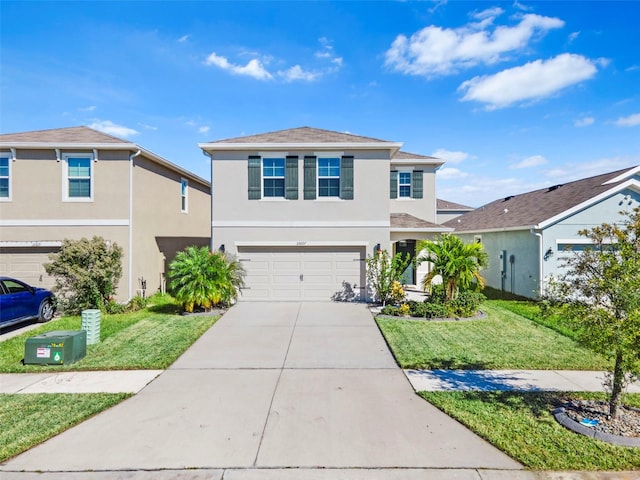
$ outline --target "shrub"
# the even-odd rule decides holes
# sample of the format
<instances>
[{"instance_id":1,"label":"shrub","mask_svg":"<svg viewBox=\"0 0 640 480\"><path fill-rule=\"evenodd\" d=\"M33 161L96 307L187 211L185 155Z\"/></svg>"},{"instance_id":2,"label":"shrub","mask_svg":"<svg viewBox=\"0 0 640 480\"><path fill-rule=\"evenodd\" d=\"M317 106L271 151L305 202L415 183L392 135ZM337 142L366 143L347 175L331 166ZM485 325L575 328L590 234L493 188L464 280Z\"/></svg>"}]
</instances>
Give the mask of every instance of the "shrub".
<instances>
[{"instance_id":1,"label":"shrub","mask_svg":"<svg viewBox=\"0 0 640 480\"><path fill-rule=\"evenodd\" d=\"M416 313L411 315L413 316L427 318L444 318L448 317L448 311L446 305L439 303L422 302L418 302L414 311Z\"/></svg>"},{"instance_id":2,"label":"shrub","mask_svg":"<svg viewBox=\"0 0 640 480\"><path fill-rule=\"evenodd\" d=\"M392 283L390 295L390 299L393 303L398 304L402 303L405 299L406 295L404 288L399 281L396 280Z\"/></svg>"},{"instance_id":3,"label":"shrub","mask_svg":"<svg viewBox=\"0 0 640 480\"><path fill-rule=\"evenodd\" d=\"M239 289L244 285L243 277L244 271L240 263L234 258L222 252L210 252L207 247L190 246L177 254L174 260L170 265L169 277L171 281L170 286L175 297L187 312L191 312L195 309L209 309L216 305L229 303L237 298Z\"/></svg>"},{"instance_id":4,"label":"shrub","mask_svg":"<svg viewBox=\"0 0 640 480\"><path fill-rule=\"evenodd\" d=\"M145 309L148 303L148 298L137 295L131 299L127 305L127 310L131 312L139 311L140 310Z\"/></svg>"},{"instance_id":5,"label":"shrub","mask_svg":"<svg viewBox=\"0 0 640 480\"><path fill-rule=\"evenodd\" d=\"M79 240L63 240L60 252L49 255L51 262L44 265L46 272L55 278L55 289L61 309L70 314L79 314L83 309L95 308L104 309L106 305L114 294L122 273L122 248L115 243L107 241L101 237L95 236L90 240L83 238Z\"/></svg>"},{"instance_id":6,"label":"shrub","mask_svg":"<svg viewBox=\"0 0 640 480\"><path fill-rule=\"evenodd\" d=\"M410 312L410 308L408 304L404 303L398 308L398 314L401 316L409 316Z\"/></svg>"},{"instance_id":7,"label":"shrub","mask_svg":"<svg viewBox=\"0 0 640 480\"><path fill-rule=\"evenodd\" d=\"M477 312L480 305L486 298L482 293L470 291L460 291L456 298L446 303L446 307L448 311L448 316L455 317L468 317L472 316Z\"/></svg>"},{"instance_id":8,"label":"shrub","mask_svg":"<svg viewBox=\"0 0 640 480\"><path fill-rule=\"evenodd\" d=\"M399 282L400 278L410 262L409 254L403 255L399 253L392 256L385 250L377 250L372 257L366 258L367 274L367 280L368 284L373 291L373 295L378 301L384 305L388 302L393 300L391 294L394 282Z\"/></svg>"},{"instance_id":9,"label":"shrub","mask_svg":"<svg viewBox=\"0 0 640 480\"><path fill-rule=\"evenodd\" d=\"M394 306L390 305L385 305L381 310L381 314L392 316L399 316L399 307Z\"/></svg>"}]
</instances>

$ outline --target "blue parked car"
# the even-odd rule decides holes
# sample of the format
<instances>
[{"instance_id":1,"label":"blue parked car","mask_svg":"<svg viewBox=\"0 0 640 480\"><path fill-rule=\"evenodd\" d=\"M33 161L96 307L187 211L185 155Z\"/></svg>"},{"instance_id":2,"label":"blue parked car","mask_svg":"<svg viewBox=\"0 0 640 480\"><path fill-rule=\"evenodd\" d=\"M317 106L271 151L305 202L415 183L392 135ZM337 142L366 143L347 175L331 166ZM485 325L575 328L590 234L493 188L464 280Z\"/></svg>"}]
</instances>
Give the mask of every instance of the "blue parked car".
<instances>
[{"instance_id":1,"label":"blue parked car","mask_svg":"<svg viewBox=\"0 0 640 480\"><path fill-rule=\"evenodd\" d=\"M55 312L54 297L52 292L43 288L33 287L19 280L7 277L0 277L0 327L4 327L32 319L38 319L39 322L46 322L52 319Z\"/></svg>"}]
</instances>

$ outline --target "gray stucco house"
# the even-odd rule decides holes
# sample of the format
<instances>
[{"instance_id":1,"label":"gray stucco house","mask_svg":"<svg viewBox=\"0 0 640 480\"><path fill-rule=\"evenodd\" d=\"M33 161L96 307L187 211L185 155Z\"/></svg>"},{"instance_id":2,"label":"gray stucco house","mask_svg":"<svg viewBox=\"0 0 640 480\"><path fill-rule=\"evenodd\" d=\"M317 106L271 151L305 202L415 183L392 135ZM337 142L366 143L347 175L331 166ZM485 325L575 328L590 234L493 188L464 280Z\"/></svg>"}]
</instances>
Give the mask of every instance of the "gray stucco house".
<instances>
[{"instance_id":1,"label":"gray stucco house","mask_svg":"<svg viewBox=\"0 0 640 480\"><path fill-rule=\"evenodd\" d=\"M579 250L588 244L588 240L578 235L578 231L605 223L614 223L621 220L620 211L630 211L640 205L640 165L632 168L617 171L496 200L444 224L455 229L454 233L467 242L472 241L482 242L490 258L490 267L483 272L489 286L527 297L534 298L544 293L545 280L560 273L560 259L566 254L565 249Z\"/></svg>"},{"instance_id":2,"label":"gray stucco house","mask_svg":"<svg viewBox=\"0 0 640 480\"><path fill-rule=\"evenodd\" d=\"M377 249L415 253L416 241L452 230L437 223L435 172L443 163L440 159L401 151L402 143L308 127L290 129L215 141L199 145L212 160L212 212L211 233L213 250L224 250L238 256L247 273L241 300L326 300L333 298L364 300L368 296L365 259ZM413 284L424 274L410 269L404 274L406 283Z\"/></svg>"}]
</instances>

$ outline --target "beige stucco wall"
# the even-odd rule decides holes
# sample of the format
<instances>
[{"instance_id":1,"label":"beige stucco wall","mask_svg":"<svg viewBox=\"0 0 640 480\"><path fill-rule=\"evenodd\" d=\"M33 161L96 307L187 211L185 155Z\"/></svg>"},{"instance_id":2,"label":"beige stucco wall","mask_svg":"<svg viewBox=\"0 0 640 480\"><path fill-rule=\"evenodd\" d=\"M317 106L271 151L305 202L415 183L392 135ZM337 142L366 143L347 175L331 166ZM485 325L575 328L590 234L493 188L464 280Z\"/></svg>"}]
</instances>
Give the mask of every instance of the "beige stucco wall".
<instances>
[{"instance_id":1,"label":"beige stucco wall","mask_svg":"<svg viewBox=\"0 0 640 480\"><path fill-rule=\"evenodd\" d=\"M161 288L163 278L168 272L168 263L173 260L176 252L190 245L208 246L210 242L210 210L211 206L209 186L193 179L184 177L179 173L142 156L134 157L133 170L133 195L132 248L133 252L132 279L132 292L134 296L141 285L140 279L146 280L146 294L153 294ZM188 179L188 207L186 212L181 211L181 178Z\"/></svg>"},{"instance_id":2,"label":"beige stucco wall","mask_svg":"<svg viewBox=\"0 0 640 480\"><path fill-rule=\"evenodd\" d=\"M60 242L65 239L90 238L97 235L114 242L123 248L122 277L118 287L117 301L125 301L136 294L139 278L144 277L147 281L147 291L152 294L160 287L161 274L165 272L166 262L171 260L177 251L189 245L208 245L210 237L210 202L209 185L189 177L189 200L188 213L182 213L180 183L182 175L141 155L134 159L133 218L130 222L129 181L129 157L133 152L99 150L97 160L92 163L93 187L93 201L71 202L63 200L63 170L66 165L64 161L57 162L55 149L31 150L17 149L16 160L11 162L11 200L0 202L0 242L5 245L21 241L24 245L4 250L13 254L22 251L27 252L35 242ZM61 149L59 154L83 152L93 153L93 150ZM130 260L129 249L130 241L133 246L130 283ZM131 239L128 231L132 224ZM165 259L163 252L170 257Z\"/></svg>"},{"instance_id":3,"label":"beige stucco wall","mask_svg":"<svg viewBox=\"0 0 640 480\"><path fill-rule=\"evenodd\" d=\"M407 213L416 217L436 224L436 182L435 167L430 164L423 164L409 163L405 164L394 162L390 168L394 170L401 170L404 168L410 168L423 171L423 199L404 198L390 199L390 212L395 213ZM388 191L386 196L389 197Z\"/></svg>"}]
</instances>

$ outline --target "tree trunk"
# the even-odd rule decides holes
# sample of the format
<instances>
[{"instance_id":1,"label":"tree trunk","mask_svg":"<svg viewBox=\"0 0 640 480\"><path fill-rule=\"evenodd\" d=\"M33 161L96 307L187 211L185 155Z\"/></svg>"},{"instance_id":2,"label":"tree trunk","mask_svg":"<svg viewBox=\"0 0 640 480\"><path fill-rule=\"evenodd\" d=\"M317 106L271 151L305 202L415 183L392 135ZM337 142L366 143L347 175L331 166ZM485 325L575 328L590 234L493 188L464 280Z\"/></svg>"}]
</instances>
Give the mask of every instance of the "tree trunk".
<instances>
[{"instance_id":1,"label":"tree trunk","mask_svg":"<svg viewBox=\"0 0 640 480\"><path fill-rule=\"evenodd\" d=\"M617 415L617 411L619 406L624 382L624 373L622 365L622 353L619 349L616 354L612 383L612 388L609 403L609 412L612 418L615 419Z\"/></svg>"}]
</instances>

